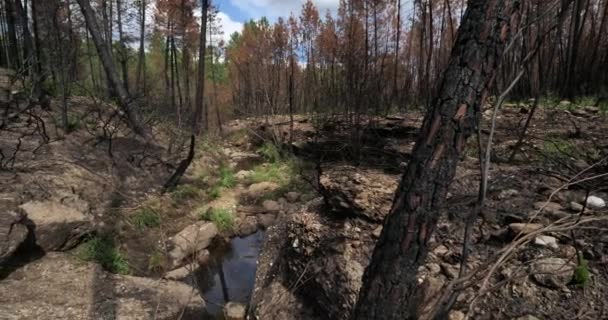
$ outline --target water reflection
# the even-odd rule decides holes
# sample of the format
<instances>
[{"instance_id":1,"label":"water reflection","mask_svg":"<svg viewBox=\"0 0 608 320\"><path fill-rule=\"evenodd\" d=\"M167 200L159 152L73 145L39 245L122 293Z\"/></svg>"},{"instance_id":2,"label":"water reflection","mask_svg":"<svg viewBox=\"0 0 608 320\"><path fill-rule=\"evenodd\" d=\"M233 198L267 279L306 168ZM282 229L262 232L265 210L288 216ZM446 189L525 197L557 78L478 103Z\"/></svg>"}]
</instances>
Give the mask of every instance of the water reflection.
<instances>
[{"instance_id":1,"label":"water reflection","mask_svg":"<svg viewBox=\"0 0 608 320\"><path fill-rule=\"evenodd\" d=\"M244 238L235 238L226 244L220 244L213 246L210 259L208 264L198 269L188 281L194 281L193 285L199 288L207 304L207 311L211 316L215 316L219 314L224 304L229 301L248 303L251 297L255 280L255 275L257 266L256 262L261 249L264 235L262 231Z\"/></svg>"}]
</instances>

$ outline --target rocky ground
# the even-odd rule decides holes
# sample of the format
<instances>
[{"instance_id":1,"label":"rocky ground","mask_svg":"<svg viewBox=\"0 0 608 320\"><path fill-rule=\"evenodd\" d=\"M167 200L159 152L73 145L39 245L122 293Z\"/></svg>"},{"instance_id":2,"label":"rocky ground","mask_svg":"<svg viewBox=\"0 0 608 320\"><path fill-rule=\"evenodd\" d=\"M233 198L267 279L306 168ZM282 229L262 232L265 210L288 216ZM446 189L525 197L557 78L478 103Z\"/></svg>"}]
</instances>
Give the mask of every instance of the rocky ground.
<instances>
[{"instance_id":1,"label":"rocky ground","mask_svg":"<svg viewBox=\"0 0 608 320\"><path fill-rule=\"evenodd\" d=\"M244 120L228 123L223 140L207 139L197 142L197 156L176 190L160 195L159 188L185 154L185 140L161 124L154 126L155 142L147 142L129 134L112 107L77 98L70 100L73 129L68 136L55 126L58 114L39 109L2 119L0 145L2 152L0 176L0 313L10 319L36 318L43 319L150 319L199 318L207 315L206 306L229 302L205 301L197 270L221 266L220 248L236 237L245 237L266 229L264 248L259 256L253 296L248 309L244 300L225 304L225 314L237 320L246 310L253 319L348 319L357 299L363 273L380 232L401 172L406 165L422 115L415 113L376 119L374 128L361 131L362 148L354 150L343 121L321 122L298 115L291 148L294 158L264 142L286 143L288 126L277 116L277 126ZM497 161L506 158L515 144L514 138L529 109L509 105L499 119L489 193L482 219L474 225L468 269L472 271L450 317L461 320L467 312L474 319L560 319L564 318L599 319L606 316L608 274L606 254L606 211L601 202L608 199L604 180L567 185L570 178L584 169L583 179L608 171L606 162L588 168L607 154L605 115L592 108L541 110L520 153L512 163ZM456 277L462 260L463 218L475 201L479 176L474 144L459 167L446 210L433 239L431 254L417 276L426 293L425 314ZM498 256L513 246L513 252L490 274ZM588 189L592 191L583 215L579 218ZM583 276L588 272L589 278L574 284L573 275ZM586 267L581 270L578 255L585 258ZM587 222L571 232L572 223ZM483 275L489 274L484 288Z\"/></svg>"},{"instance_id":2,"label":"rocky ground","mask_svg":"<svg viewBox=\"0 0 608 320\"><path fill-rule=\"evenodd\" d=\"M465 284L448 318L456 320L468 317L476 319L600 319L608 317L608 249L606 180L608 147L606 136L606 116L594 107L571 109L567 101L555 109L543 108L536 114L527 139L513 162L505 162L515 144L514 140L530 110L528 106L508 105L499 117L488 196L481 219L473 226L467 270L462 280ZM356 162L331 150L348 150L348 143L338 135L313 136L309 124L300 120L296 130L296 146L302 157L330 159L324 162L319 181L321 198L296 214L290 215L270 229L260 260L251 316L260 319L349 319L357 299L361 278L382 228L382 220L390 208L393 194L413 143L412 129L419 125L420 114L379 119L379 129L369 132L369 138L363 149L363 161ZM425 296L425 303L419 308L423 318L427 317L441 296L457 278L462 259L464 216L471 211L476 199L479 180L479 164L474 150L463 158L451 189L447 205L432 242L426 264L419 269L418 279ZM590 195L584 213L579 216L589 189ZM571 181L600 176L583 184ZM487 121L491 115L490 110L483 115ZM584 219L584 225L573 226Z\"/></svg>"}]
</instances>

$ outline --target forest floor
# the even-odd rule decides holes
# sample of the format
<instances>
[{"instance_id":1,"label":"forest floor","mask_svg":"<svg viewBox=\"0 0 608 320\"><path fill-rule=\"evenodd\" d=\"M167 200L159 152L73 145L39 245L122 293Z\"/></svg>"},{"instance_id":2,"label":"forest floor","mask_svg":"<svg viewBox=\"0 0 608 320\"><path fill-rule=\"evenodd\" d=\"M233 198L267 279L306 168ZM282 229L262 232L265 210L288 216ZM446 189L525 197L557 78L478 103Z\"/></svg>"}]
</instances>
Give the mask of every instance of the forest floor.
<instances>
[{"instance_id":1,"label":"forest floor","mask_svg":"<svg viewBox=\"0 0 608 320\"><path fill-rule=\"evenodd\" d=\"M596 108L572 105L564 101L554 108L542 106L534 117L524 144L512 163L507 161L531 107L527 105L507 104L498 117L488 193L482 217L473 226L463 287L449 319L462 319L467 315L473 319L600 319L608 317L608 211L605 206L589 207L580 215L588 189L591 196L608 199L606 174L608 170L607 114ZM313 162L323 159L318 187L325 201L310 204L308 208L283 220L270 230L259 265L256 291L252 304L259 319L349 319L361 285L361 278L382 228L382 220L390 209L394 192L415 140L417 129L421 124L422 115L414 113L375 119L375 127L363 130L359 162L346 155L352 150L347 122L339 118L325 124L328 130L316 134L311 122L298 121L294 143L299 155ZM477 143L471 142L451 186L447 205L431 242L431 249L425 265L419 269L418 279L425 296L421 310L422 318L427 317L451 282L457 279L462 260L465 217L472 211L477 198L480 175ZM489 124L492 112L485 111L484 122ZM482 131L486 140L490 127L483 127ZM276 131L288 131L284 125ZM579 182L600 175L597 179Z\"/></svg>"},{"instance_id":2,"label":"forest floor","mask_svg":"<svg viewBox=\"0 0 608 320\"><path fill-rule=\"evenodd\" d=\"M376 118L354 138L344 117L318 118L296 115L291 145L287 117L235 120L226 125L224 139L205 138L197 143L197 155L177 189L162 195L159 190L180 160L186 157L186 142L168 126L155 124L153 143L129 134L112 107L84 98L70 99L71 134L65 135L56 126L58 113L37 109L3 118L1 138L0 236L6 240L0 252L0 312L14 318L104 318L114 316L172 319L181 316L199 318L201 314L216 316L228 300L244 306L251 300L249 312L261 319L347 319L351 313L384 216L388 213L401 172L407 163L423 114L415 112ZM607 161L591 166L608 155L606 112L597 109L563 103L556 108L541 107L533 120L526 140L513 162L506 162L530 107L508 104L498 118L489 190L483 216L473 227L467 270L474 270L450 317L459 320L469 311L474 319L509 319L532 315L540 319L598 319L606 317L608 296L607 209L589 207L578 217L587 192L606 201L606 178L572 184L573 175L578 180L608 172ZM464 215L471 211L477 194L479 175L476 143L471 143L450 189L448 205L433 238L431 253L418 275L426 296L424 314L457 274L462 258ZM507 248L515 248L488 278L488 286L481 289L482 278ZM571 225L584 222L573 231Z\"/></svg>"}]
</instances>

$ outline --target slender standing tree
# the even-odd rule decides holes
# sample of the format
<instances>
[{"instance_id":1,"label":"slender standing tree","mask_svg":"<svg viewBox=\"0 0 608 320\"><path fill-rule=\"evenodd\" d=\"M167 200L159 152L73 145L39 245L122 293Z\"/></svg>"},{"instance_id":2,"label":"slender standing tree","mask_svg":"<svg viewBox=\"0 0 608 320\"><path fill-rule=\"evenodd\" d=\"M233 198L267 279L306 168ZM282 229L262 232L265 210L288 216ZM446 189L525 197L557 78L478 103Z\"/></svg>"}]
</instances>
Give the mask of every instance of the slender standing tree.
<instances>
[{"instance_id":1,"label":"slender standing tree","mask_svg":"<svg viewBox=\"0 0 608 320\"><path fill-rule=\"evenodd\" d=\"M406 171L399 184L391 210L384 223L383 231L375 248L371 262L364 274L362 287L354 315L354 319L417 319L417 309L422 300L416 276L418 268L425 261L429 243L445 201L448 188L454 177L459 158L465 150L467 140L474 132L479 120L480 107L484 100L489 86L493 81L512 28L516 23L520 5L519 1L495 0L470 0L451 55L450 63L441 80L438 93L424 121Z\"/></svg>"},{"instance_id":2,"label":"slender standing tree","mask_svg":"<svg viewBox=\"0 0 608 320\"><path fill-rule=\"evenodd\" d=\"M209 120L202 118L205 114L204 96L205 84L205 63L206 41L207 14L210 3L210 0L202 0L201 13L201 26L199 50L198 73L196 95L196 103L193 124L193 132L197 135L208 128L203 124Z\"/></svg>"}]
</instances>

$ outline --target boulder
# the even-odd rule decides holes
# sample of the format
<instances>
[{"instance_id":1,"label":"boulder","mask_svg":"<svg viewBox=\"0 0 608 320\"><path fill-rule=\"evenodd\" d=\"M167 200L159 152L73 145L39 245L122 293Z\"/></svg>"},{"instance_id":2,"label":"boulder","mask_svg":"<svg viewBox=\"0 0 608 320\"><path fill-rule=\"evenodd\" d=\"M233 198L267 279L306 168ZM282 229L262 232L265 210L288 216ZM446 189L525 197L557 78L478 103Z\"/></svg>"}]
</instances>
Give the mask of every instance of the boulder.
<instances>
[{"instance_id":1,"label":"boulder","mask_svg":"<svg viewBox=\"0 0 608 320\"><path fill-rule=\"evenodd\" d=\"M536 261L531 267L531 273L534 280L540 284L549 288L558 289L564 288L571 280L576 266L572 262L559 258L555 258L546 258Z\"/></svg>"},{"instance_id":2,"label":"boulder","mask_svg":"<svg viewBox=\"0 0 608 320\"><path fill-rule=\"evenodd\" d=\"M336 213L343 215L360 217L372 221L381 222L390 210L394 193L397 187L398 179L398 175L391 176L379 170L373 169L364 169L347 166L333 166L323 171L323 175L320 178L320 191L329 207Z\"/></svg>"},{"instance_id":3,"label":"boulder","mask_svg":"<svg viewBox=\"0 0 608 320\"><path fill-rule=\"evenodd\" d=\"M271 213L278 213L281 209L281 205L277 202L273 200L265 200L262 204L262 205L266 212Z\"/></svg>"},{"instance_id":4,"label":"boulder","mask_svg":"<svg viewBox=\"0 0 608 320\"><path fill-rule=\"evenodd\" d=\"M224 306L223 311L224 319L227 320L244 320L246 316L246 308L243 304L235 302L229 302Z\"/></svg>"},{"instance_id":5,"label":"boulder","mask_svg":"<svg viewBox=\"0 0 608 320\"><path fill-rule=\"evenodd\" d=\"M247 170L240 170L242 171L238 171L235 175L235 178L240 181L243 181L247 179L251 176L252 172L253 171Z\"/></svg>"},{"instance_id":6,"label":"boulder","mask_svg":"<svg viewBox=\"0 0 608 320\"><path fill-rule=\"evenodd\" d=\"M202 250L207 248L213 239L218 233L217 226L210 222L201 221L187 227L174 236L169 242L173 249L168 253L171 259L174 267L178 266L185 258Z\"/></svg>"},{"instance_id":7,"label":"boulder","mask_svg":"<svg viewBox=\"0 0 608 320\"><path fill-rule=\"evenodd\" d=\"M238 227L237 232L237 233L240 237L244 237L252 234L256 232L257 230L257 224L258 224L257 220L255 216L247 216L241 223Z\"/></svg>"},{"instance_id":8,"label":"boulder","mask_svg":"<svg viewBox=\"0 0 608 320\"><path fill-rule=\"evenodd\" d=\"M258 215L258 224L260 228L264 228L265 229L273 225L276 219L276 217L274 214L268 213L270 214L264 214Z\"/></svg>"},{"instance_id":9,"label":"boulder","mask_svg":"<svg viewBox=\"0 0 608 320\"><path fill-rule=\"evenodd\" d=\"M380 225L374 229L372 233L373 237L378 238L379 238L382 232L383 228L383 227L384 226Z\"/></svg>"},{"instance_id":10,"label":"boulder","mask_svg":"<svg viewBox=\"0 0 608 320\"><path fill-rule=\"evenodd\" d=\"M186 278L194 272L199 266L198 264L192 263L187 265L171 271L167 272L163 277L164 279L171 280L181 280Z\"/></svg>"},{"instance_id":11,"label":"boulder","mask_svg":"<svg viewBox=\"0 0 608 320\"><path fill-rule=\"evenodd\" d=\"M252 199L259 199L263 197L263 196L276 190L279 188L279 185L273 182L269 182L265 181L265 182L256 183L249 186L245 193L244 194L245 197Z\"/></svg>"},{"instance_id":12,"label":"boulder","mask_svg":"<svg viewBox=\"0 0 608 320\"><path fill-rule=\"evenodd\" d=\"M449 320L464 320L466 316L462 311L459 311L458 310L450 312L449 316Z\"/></svg>"},{"instance_id":13,"label":"boulder","mask_svg":"<svg viewBox=\"0 0 608 320\"><path fill-rule=\"evenodd\" d=\"M196 290L185 284L178 282L111 274L104 271L99 265L80 261L72 256L62 253L49 253L43 257L15 271L0 283L0 295L2 302L0 306L1 319L38 319L43 320L70 319L178 319L185 309L184 318L201 318L206 304Z\"/></svg>"},{"instance_id":14,"label":"boulder","mask_svg":"<svg viewBox=\"0 0 608 320\"><path fill-rule=\"evenodd\" d=\"M24 204L19 207L31 222L33 226L33 231L37 245L47 252L52 251L62 251L70 249L78 245L84 236L92 231L92 222L90 218L81 211L54 201L31 201Z\"/></svg>"},{"instance_id":15,"label":"boulder","mask_svg":"<svg viewBox=\"0 0 608 320\"><path fill-rule=\"evenodd\" d=\"M24 222L24 217L23 215L13 211L0 213L0 264L11 256L14 252L26 239L28 235L28 230ZM4 210L1 207L0 210Z\"/></svg>"}]
</instances>

